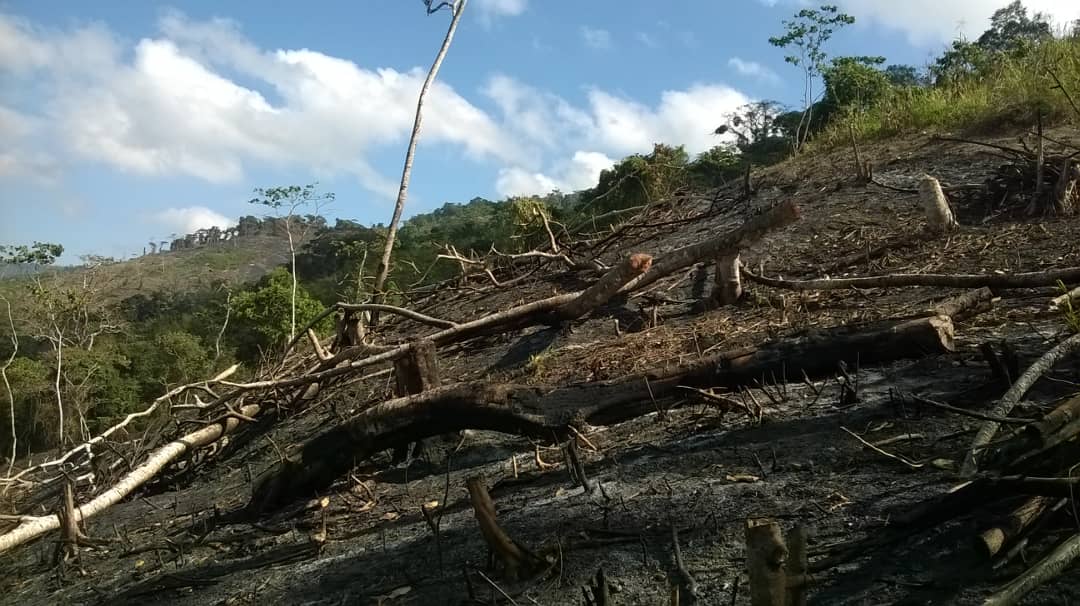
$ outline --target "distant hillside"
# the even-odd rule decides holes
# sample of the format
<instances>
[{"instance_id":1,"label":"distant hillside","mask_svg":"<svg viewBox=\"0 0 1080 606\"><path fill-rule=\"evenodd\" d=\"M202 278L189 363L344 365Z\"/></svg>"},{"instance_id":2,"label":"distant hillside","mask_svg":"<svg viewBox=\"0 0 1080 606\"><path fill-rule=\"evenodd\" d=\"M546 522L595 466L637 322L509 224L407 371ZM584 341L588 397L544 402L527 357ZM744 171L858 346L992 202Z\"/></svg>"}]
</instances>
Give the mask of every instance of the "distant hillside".
<instances>
[{"instance_id":1,"label":"distant hillside","mask_svg":"<svg viewBox=\"0 0 1080 606\"><path fill-rule=\"evenodd\" d=\"M136 294L150 294L163 291L179 294L209 288L221 284L234 286L258 280L276 266L286 263L289 259L288 241L284 235L257 234L250 236L147 255L127 261L106 262L94 268L96 283L106 301L116 303ZM63 282L82 281L89 271L87 267L55 268L32 266L9 266L4 268L6 275L0 281L0 293L8 295L14 300L19 298L27 276L49 272Z\"/></svg>"}]
</instances>

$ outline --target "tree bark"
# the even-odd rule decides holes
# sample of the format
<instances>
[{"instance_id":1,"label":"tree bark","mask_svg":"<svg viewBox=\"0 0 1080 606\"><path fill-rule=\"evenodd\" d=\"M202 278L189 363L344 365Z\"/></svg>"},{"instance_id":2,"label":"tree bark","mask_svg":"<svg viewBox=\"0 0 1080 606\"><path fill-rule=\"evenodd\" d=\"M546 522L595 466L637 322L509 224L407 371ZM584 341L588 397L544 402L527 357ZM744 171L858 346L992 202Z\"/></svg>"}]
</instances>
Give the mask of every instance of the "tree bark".
<instances>
[{"instance_id":1,"label":"tree bark","mask_svg":"<svg viewBox=\"0 0 1080 606\"><path fill-rule=\"evenodd\" d=\"M1024 596L1036 587L1057 576L1072 564L1076 559L1080 558L1080 534L1076 534L1067 539L1028 570L1000 590L993 594L984 602L984 606L1011 606L1019 603Z\"/></svg>"},{"instance_id":2,"label":"tree bark","mask_svg":"<svg viewBox=\"0 0 1080 606\"><path fill-rule=\"evenodd\" d=\"M989 287L977 288L940 302L930 309L936 315L948 316L954 320L961 319L989 311L992 307L993 293Z\"/></svg>"},{"instance_id":3,"label":"tree bark","mask_svg":"<svg viewBox=\"0 0 1080 606\"><path fill-rule=\"evenodd\" d=\"M407 150L398 196L388 229L386 241L376 277L374 302L379 305L385 301L384 285L389 273L392 252L399 223L406 201L415 152L421 130L423 111L423 104L427 93L438 72L451 44L467 0L456 0L450 4L453 14L446 35L419 93L413 128ZM372 324L377 324L377 312L372 315Z\"/></svg>"},{"instance_id":4,"label":"tree bark","mask_svg":"<svg viewBox=\"0 0 1080 606\"><path fill-rule=\"evenodd\" d=\"M1055 499L1045 496L1035 496L1028 499L1009 514L1003 522L982 532L976 542L979 550L988 559L993 557L1006 545L1012 542L1040 516Z\"/></svg>"},{"instance_id":5,"label":"tree bark","mask_svg":"<svg viewBox=\"0 0 1080 606\"><path fill-rule=\"evenodd\" d=\"M546 564L541 559L515 542L497 522L494 504L480 477L472 476L466 481L471 503L482 535L489 548L503 565L504 576L511 581L529 577Z\"/></svg>"},{"instance_id":6,"label":"tree bark","mask_svg":"<svg viewBox=\"0 0 1080 606\"><path fill-rule=\"evenodd\" d=\"M421 340L414 343L409 354L395 361L394 365L395 387L395 395L402 397L419 394L430 389L437 388L441 383L435 345L431 340ZM393 460L398 461L403 460L409 456L410 444L405 444L395 449ZM415 454L423 449L423 441L417 441L411 446Z\"/></svg>"},{"instance_id":7,"label":"tree bark","mask_svg":"<svg viewBox=\"0 0 1080 606\"><path fill-rule=\"evenodd\" d=\"M1080 281L1080 267L1052 270L1011 274L895 274L849 278L798 280L789 280L770 278L753 274L744 267L742 273L749 281L776 288L799 291L820 290L834 290L852 288L877 288L915 286L965 288L975 288L988 287L993 289L1026 288L1053 286L1059 281L1067 283Z\"/></svg>"},{"instance_id":8,"label":"tree bark","mask_svg":"<svg viewBox=\"0 0 1080 606\"><path fill-rule=\"evenodd\" d=\"M661 256L653 265L650 271L633 280L624 286L620 292L627 292L639 289L677 271L699 262L715 258L725 253L736 253L759 240L770 231L789 225L799 218L799 208L791 201L786 201L750 218L739 227L715 238L674 250Z\"/></svg>"}]
</instances>

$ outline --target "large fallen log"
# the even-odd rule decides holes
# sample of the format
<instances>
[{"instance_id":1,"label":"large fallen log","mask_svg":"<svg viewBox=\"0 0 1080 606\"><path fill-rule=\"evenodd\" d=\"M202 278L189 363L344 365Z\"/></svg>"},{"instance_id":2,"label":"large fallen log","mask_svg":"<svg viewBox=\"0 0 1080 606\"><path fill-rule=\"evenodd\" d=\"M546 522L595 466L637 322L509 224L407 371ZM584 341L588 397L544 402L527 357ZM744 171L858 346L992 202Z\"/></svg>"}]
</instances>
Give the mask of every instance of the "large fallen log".
<instances>
[{"instance_id":1,"label":"large fallen log","mask_svg":"<svg viewBox=\"0 0 1080 606\"><path fill-rule=\"evenodd\" d=\"M126 474L119 482L87 503L75 508L75 522L79 522L99 513L119 502L156 475L169 464L187 452L213 443L237 427L243 421L237 416L231 415L218 422L214 423L167 443L152 453L146 461ZM61 527L61 521L58 515L21 516L18 525L12 530L0 535L0 553ZM238 409L239 414L249 418L260 413L260 404L250 404Z\"/></svg>"},{"instance_id":2,"label":"large fallen log","mask_svg":"<svg viewBox=\"0 0 1080 606\"><path fill-rule=\"evenodd\" d=\"M759 240L770 231L789 225L799 218L800 212L798 206L791 201L787 201L771 208L751 218L738 228L711 239L671 251L660 257L653 265L651 270L625 285L620 292L627 292L639 289L675 272L705 260L711 260L726 254L734 254Z\"/></svg>"},{"instance_id":3,"label":"large fallen log","mask_svg":"<svg viewBox=\"0 0 1080 606\"><path fill-rule=\"evenodd\" d=\"M873 288L919 286L930 287L975 288L988 287L994 289L1043 287L1056 285L1059 281L1069 283L1080 281L1080 267L1052 270L1011 274L998 273L982 274L894 274L847 278L832 278L805 280L789 280L770 278L752 273L743 265L742 273L749 281L775 288L798 291L821 290L835 290L851 288Z\"/></svg>"},{"instance_id":4,"label":"large fallen log","mask_svg":"<svg viewBox=\"0 0 1080 606\"><path fill-rule=\"evenodd\" d=\"M611 425L657 411L655 400L675 395L681 385L735 387L765 380L802 380L803 376L820 377L835 373L839 362L866 365L953 351L953 325L948 317L937 316L864 327L847 327L809 332L756 347L720 353L685 365L615 380L556 386L497 384L482 381L447 385L412 396L378 403L306 443L259 482L248 510L253 513L275 508L301 496L306 497L329 485L355 464L379 452L432 436L466 429L489 430L547 440L565 438L574 424Z\"/></svg>"}]
</instances>

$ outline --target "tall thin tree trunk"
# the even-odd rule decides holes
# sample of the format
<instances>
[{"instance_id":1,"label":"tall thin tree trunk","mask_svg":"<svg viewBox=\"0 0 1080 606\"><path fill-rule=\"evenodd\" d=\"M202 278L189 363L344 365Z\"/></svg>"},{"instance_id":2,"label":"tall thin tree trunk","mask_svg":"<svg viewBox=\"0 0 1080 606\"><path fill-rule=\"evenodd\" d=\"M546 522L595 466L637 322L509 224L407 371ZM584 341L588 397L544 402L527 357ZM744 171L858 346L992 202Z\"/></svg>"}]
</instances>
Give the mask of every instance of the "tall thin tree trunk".
<instances>
[{"instance_id":1,"label":"tall thin tree trunk","mask_svg":"<svg viewBox=\"0 0 1080 606\"><path fill-rule=\"evenodd\" d=\"M296 319L296 305L297 287L296 258L294 242L291 230L291 213L286 222L286 229L288 237L290 251L291 265L291 276L292 280L291 297L290 335L289 340L290 344L295 339Z\"/></svg>"},{"instance_id":2,"label":"tall thin tree trunk","mask_svg":"<svg viewBox=\"0 0 1080 606\"><path fill-rule=\"evenodd\" d=\"M12 315L10 302L0 294L0 299L6 304L8 321L11 331L11 340L13 347L10 357L0 369L0 374L7 392L10 410L11 455L6 476L10 477L17 454L17 438L15 408L15 402L12 388L8 379L6 372L13 362L18 352L19 342Z\"/></svg>"},{"instance_id":3,"label":"tall thin tree trunk","mask_svg":"<svg viewBox=\"0 0 1080 606\"><path fill-rule=\"evenodd\" d=\"M54 328L57 334L56 346L57 360L57 366L54 386L56 398L59 421L58 426L59 434L58 446L62 454L64 445L64 418L63 403L60 385L62 365L63 334L58 328Z\"/></svg>"},{"instance_id":4,"label":"tall thin tree trunk","mask_svg":"<svg viewBox=\"0 0 1080 606\"><path fill-rule=\"evenodd\" d=\"M375 294L374 303L381 303L385 300L384 285L389 273L393 248L399 223L407 197L407 193L414 157L422 122L422 109L425 97L447 53L459 21L465 7L466 0L458 0L452 5L453 15L448 30L441 47L419 93L414 125L408 146L397 200L387 234L387 238L378 270L374 287ZM377 322L377 313L372 313L372 325Z\"/></svg>"}]
</instances>

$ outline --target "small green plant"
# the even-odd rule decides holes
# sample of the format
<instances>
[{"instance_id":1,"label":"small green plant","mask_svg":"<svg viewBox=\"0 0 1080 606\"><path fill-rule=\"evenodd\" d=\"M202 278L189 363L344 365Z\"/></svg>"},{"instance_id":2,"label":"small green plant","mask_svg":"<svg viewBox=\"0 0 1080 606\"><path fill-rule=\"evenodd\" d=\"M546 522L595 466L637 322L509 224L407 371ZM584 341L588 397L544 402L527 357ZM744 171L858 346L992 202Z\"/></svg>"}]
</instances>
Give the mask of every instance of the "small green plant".
<instances>
[{"instance_id":1,"label":"small green plant","mask_svg":"<svg viewBox=\"0 0 1080 606\"><path fill-rule=\"evenodd\" d=\"M539 353L530 355L529 361L525 368L527 375L534 378L543 375L548 369L551 357L551 353L546 350Z\"/></svg>"},{"instance_id":2,"label":"small green plant","mask_svg":"<svg viewBox=\"0 0 1080 606\"><path fill-rule=\"evenodd\" d=\"M1065 322L1070 332L1075 333L1080 333L1080 311L1074 308L1070 297L1066 296L1060 306ZM1066 285L1059 279L1057 285L1060 291L1064 294L1070 292Z\"/></svg>"}]
</instances>

